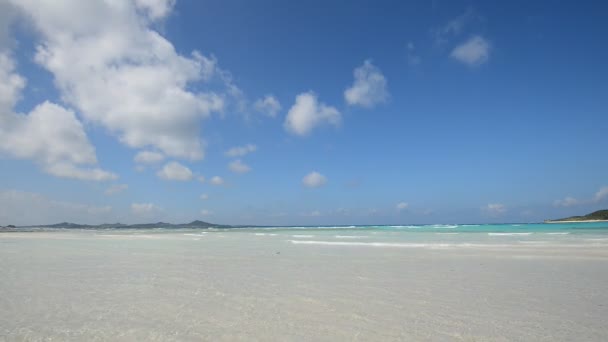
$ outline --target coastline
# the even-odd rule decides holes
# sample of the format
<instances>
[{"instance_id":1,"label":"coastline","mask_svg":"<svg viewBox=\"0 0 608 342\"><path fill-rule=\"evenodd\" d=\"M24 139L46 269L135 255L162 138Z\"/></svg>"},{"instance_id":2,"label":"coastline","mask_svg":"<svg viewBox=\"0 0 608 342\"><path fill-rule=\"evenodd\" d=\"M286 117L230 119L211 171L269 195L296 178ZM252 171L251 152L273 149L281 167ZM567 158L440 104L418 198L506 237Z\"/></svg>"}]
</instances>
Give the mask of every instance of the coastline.
<instances>
[{"instance_id":1,"label":"coastline","mask_svg":"<svg viewBox=\"0 0 608 342\"><path fill-rule=\"evenodd\" d=\"M608 220L545 220L544 223L591 223L608 222Z\"/></svg>"}]
</instances>

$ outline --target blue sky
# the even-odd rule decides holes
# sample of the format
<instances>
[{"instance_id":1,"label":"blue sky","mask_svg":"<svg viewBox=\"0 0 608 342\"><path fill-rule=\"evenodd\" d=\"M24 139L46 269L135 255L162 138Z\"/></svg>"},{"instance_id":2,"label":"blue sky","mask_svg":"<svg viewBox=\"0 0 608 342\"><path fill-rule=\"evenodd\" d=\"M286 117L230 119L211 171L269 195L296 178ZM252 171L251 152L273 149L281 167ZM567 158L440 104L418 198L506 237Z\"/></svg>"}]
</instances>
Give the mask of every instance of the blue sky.
<instances>
[{"instance_id":1,"label":"blue sky","mask_svg":"<svg viewBox=\"0 0 608 342\"><path fill-rule=\"evenodd\" d=\"M608 207L608 139L608 48L604 42L608 29L603 13L608 9L602 2L556 2L392 1L307 2L138 0L108 3L101 1L24 1L0 0L0 224L34 224L70 221L87 223L156 221L185 222L197 219L228 224L377 224L498 222L526 222L583 213Z\"/></svg>"}]
</instances>

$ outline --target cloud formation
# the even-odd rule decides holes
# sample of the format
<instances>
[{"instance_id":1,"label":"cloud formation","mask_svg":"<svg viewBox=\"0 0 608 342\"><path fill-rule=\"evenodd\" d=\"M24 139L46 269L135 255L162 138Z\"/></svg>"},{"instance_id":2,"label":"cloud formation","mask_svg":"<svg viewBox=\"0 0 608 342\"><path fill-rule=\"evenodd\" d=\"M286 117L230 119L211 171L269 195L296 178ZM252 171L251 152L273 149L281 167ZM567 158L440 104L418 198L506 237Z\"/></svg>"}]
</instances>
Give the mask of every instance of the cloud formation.
<instances>
[{"instance_id":1,"label":"cloud formation","mask_svg":"<svg viewBox=\"0 0 608 342\"><path fill-rule=\"evenodd\" d=\"M373 65L370 60L365 60L362 66L356 68L353 73L355 80L353 85L344 91L344 98L349 105L371 108L377 104L385 102L388 98L387 81L380 69Z\"/></svg>"},{"instance_id":2,"label":"cloud formation","mask_svg":"<svg viewBox=\"0 0 608 342\"><path fill-rule=\"evenodd\" d=\"M65 0L60 7L56 1L10 0L31 23L37 32L39 41L36 45L35 61L53 75L54 82L64 102L78 110L87 121L101 125L114 134L124 144L132 148L154 147L168 156L196 160L204 157L203 143L199 137L200 121L212 113L221 111L225 105L225 93L229 93L232 86L227 80L219 93L215 91L195 91L189 86L195 82L205 82L213 79L226 80L225 73L218 66L216 60L195 51L189 56L179 55L171 43L152 28L171 12L174 0L137 0L133 2L92 0L88 1Z\"/></svg>"},{"instance_id":3,"label":"cloud formation","mask_svg":"<svg viewBox=\"0 0 608 342\"><path fill-rule=\"evenodd\" d=\"M396 205L396 209L399 211L402 211L407 209L409 206L409 204L405 202L400 202Z\"/></svg>"},{"instance_id":4,"label":"cloud formation","mask_svg":"<svg viewBox=\"0 0 608 342\"><path fill-rule=\"evenodd\" d=\"M188 181L193 178L193 174L191 170L187 167L177 162L173 161L164 165L162 169L157 172L157 176L162 179L169 180L184 181Z\"/></svg>"},{"instance_id":5,"label":"cloud formation","mask_svg":"<svg viewBox=\"0 0 608 342\"><path fill-rule=\"evenodd\" d=\"M278 113L282 108L277 98L272 95L267 95L255 101L254 105L254 109L261 113L262 113L270 117L276 117Z\"/></svg>"},{"instance_id":6,"label":"cloud formation","mask_svg":"<svg viewBox=\"0 0 608 342\"><path fill-rule=\"evenodd\" d=\"M139 151L134 158L134 161L138 163L147 164L151 164L160 162L164 160L164 155L161 153L150 151Z\"/></svg>"},{"instance_id":7,"label":"cloud formation","mask_svg":"<svg viewBox=\"0 0 608 342\"><path fill-rule=\"evenodd\" d=\"M498 216L503 214L506 213L507 209L505 205L498 203L491 203L482 208L483 211L490 215L494 216Z\"/></svg>"},{"instance_id":8,"label":"cloud formation","mask_svg":"<svg viewBox=\"0 0 608 342\"><path fill-rule=\"evenodd\" d=\"M579 205L581 202L578 200L572 197L565 197L564 199L556 200L554 201L553 205L556 207L569 207Z\"/></svg>"},{"instance_id":9,"label":"cloud formation","mask_svg":"<svg viewBox=\"0 0 608 342\"><path fill-rule=\"evenodd\" d=\"M233 161L228 165L230 170L233 172L241 174L251 171L251 167L244 163L239 159Z\"/></svg>"},{"instance_id":10,"label":"cloud formation","mask_svg":"<svg viewBox=\"0 0 608 342\"><path fill-rule=\"evenodd\" d=\"M328 123L334 125L339 125L341 121L341 114L336 108L326 105L318 101L316 94L312 92L307 92L297 95L295 103L288 112L284 125L285 129L290 133L302 136L307 136L316 127L324 123Z\"/></svg>"},{"instance_id":11,"label":"cloud formation","mask_svg":"<svg viewBox=\"0 0 608 342\"><path fill-rule=\"evenodd\" d=\"M302 184L307 187L312 188L318 188L324 186L327 182L327 181L326 177L319 173L315 171L313 171L305 176L302 180Z\"/></svg>"},{"instance_id":12,"label":"cloud formation","mask_svg":"<svg viewBox=\"0 0 608 342\"><path fill-rule=\"evenodd\" d=\"M608 198L608 186L602 186L595 195L594 197L594 201L596 202L600 202Z\"/></svg>"},{"instance_id":13,"label":"cloud formation","mask_svg":"<svg viewBox=\"0 0 608 342\"><path fill-rule=\"evenodd\" d=\"M83 126L77 118L74 112L59 105L46 101L38 105L30 113L24 114L12 112L26 84L26 79L16 73L14 61L8 53L0 51L0 153L15 158L33 160L46 172L57 177L99 181L109 180L118 178L115 174L96 167L97 161L95 149L88 139Z\"/></svg>"},{"instance_id":14,"label":"cloud formation","mask_svg":"<svg viewBox=\"0 0 608 342\"><path fill-rule=\"evenodd\" d=\"M242 146L238 146L230 148L229 150L225 152L225 155L229 157L241 157L253 152L257 151L257 146L253 144L249 144Z\"/></svg>"},{"instance_id":15,"label":"cloud formation","mask_svg":"<svg viewBox=\"0 0 608 342\"><path fill-rule=\"evenodd\" d=\"M219 176L215 176L211 178L209 182L213 185L218 186L224 185L224 183L225 183L223 178Z\"/></svg>"},{"instance_id":16,"label":"cloud formation","mask_svg":"<svg viewBox=\"0 0 608 342\"><path fill-rule=\"evenodd\" d=\"M480 65L488 61L490 53L490 46L489 41L478 35L472 37L463 43L455 47L450 54L451 57L460 62L471 67Z\"/></svg>"}]
</instances>

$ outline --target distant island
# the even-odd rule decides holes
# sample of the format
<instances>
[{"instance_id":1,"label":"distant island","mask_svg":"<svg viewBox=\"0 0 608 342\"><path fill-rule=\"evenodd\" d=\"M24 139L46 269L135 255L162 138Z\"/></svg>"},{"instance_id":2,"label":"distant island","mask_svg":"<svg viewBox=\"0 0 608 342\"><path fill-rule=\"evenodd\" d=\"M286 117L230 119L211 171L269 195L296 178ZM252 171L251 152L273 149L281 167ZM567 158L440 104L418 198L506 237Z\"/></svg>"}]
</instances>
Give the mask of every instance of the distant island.
<instances>
[{"instance_id":1,"label":"distant island","mask_svg":"<svg viewBox=\"0 0 608 342\"><path fill-rule=\"evenodd\" d=\"M553 220L545 220L545 223L553 223L576 222L608 222L608 210L599 210L583 216L573 216L565 218Z\"/></svg>"},{"instance_id":2,"label":"distant island","mask_svg":"<svg viewBox=\"0 0 608 342\"><path fill-rule=\"evenodd\" d=\"M238 228L243 226L237 226L216 224L198 220L196 220L189 223L174 224L163 222L151 223L133 224L111 223L107 223L96 225L79 224L75 223L65 222L55 224L43 225L35 225L15 227L14 225L9 225L5 227L0 227L0 229L11 229L44 228L67 229L142 229L165 228L181 229L188 228L192 229L203 228Z\"/></svg>"}]
</instances>

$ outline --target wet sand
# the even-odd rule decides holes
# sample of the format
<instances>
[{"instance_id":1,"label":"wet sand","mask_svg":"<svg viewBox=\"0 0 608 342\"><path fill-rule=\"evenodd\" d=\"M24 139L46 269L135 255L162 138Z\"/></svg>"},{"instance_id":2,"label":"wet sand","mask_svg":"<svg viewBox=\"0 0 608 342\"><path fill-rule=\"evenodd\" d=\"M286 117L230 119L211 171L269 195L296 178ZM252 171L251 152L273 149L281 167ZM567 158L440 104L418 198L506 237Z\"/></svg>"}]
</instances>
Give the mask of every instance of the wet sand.
<instances>
[{"instance_id":1,"label":"wet sand","mask_svg":"<svg viewBox=\"0 0 608 342\"><path fill-rule=\"evenodd\" d=\"M534 245L458 248L404 248L328 245L294 244L284 235L271 236L237 232L198 234L152 234L132 235L92 232L0 233L0 341L201 341L453 341L608 341L608 249L604 247L539 247Z\"/></svg>"}]
</instances>

